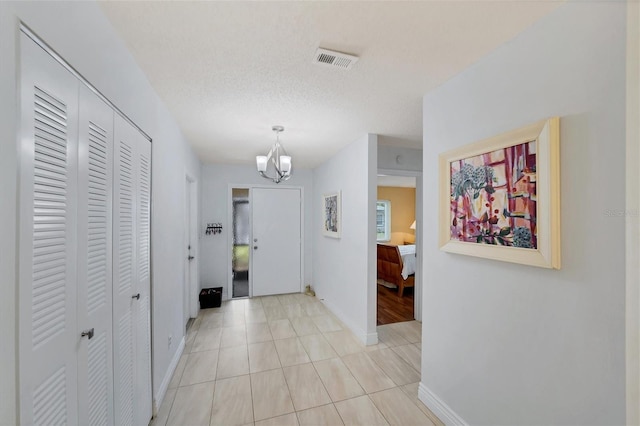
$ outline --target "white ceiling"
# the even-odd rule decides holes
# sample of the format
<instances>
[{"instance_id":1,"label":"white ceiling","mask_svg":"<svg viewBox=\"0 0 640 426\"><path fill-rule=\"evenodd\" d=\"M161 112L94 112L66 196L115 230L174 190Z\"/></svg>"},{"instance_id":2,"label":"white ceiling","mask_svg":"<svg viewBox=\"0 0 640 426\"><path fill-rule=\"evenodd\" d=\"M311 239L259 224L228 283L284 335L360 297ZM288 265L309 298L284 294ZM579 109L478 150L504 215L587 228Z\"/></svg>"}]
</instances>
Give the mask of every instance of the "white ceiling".
<instances>
[{"instance_id":1,"label":"white ceiling","mask_svg":"<svg viewBox=\"0 0 640 426\"><path fill-rule=\"evenodd\" d=\"M365 133L378 133L382 143L417 148L422 146L422 95L454 76L558 6L558 1L476 1L380 2L158 2L118 1L101 3L102 8L175 118L202 161L220 163L253 163L256 154L266 153L274 139L270 126L278 124L286 127L281 139L297 167L314 167ZM360 59L350 71L328 68L311 63L318 46L358 55Z\"/></svg>"}]
</instances>

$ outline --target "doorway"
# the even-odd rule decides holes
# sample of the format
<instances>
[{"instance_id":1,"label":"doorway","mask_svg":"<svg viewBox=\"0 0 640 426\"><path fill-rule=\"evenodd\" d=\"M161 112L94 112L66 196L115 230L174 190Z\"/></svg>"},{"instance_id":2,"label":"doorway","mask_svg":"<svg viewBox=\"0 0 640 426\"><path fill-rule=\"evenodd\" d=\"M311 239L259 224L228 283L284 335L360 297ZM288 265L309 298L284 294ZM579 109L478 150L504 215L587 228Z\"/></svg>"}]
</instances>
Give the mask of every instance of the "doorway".
<instances>
[{"instance_id":1,"label":"doorway","mask_svg":"<svg viewBox=\"0 0 640 426\"><path fill-rule=\"evenodd\" d=\"M239 298L268 295L301 292L302 286L302 266L303 262L302 245L302 230L303 218L302 209L303 189L298 187L274 187L230 185L229 221L232 225L232 230L229 235L230 267L228 290L232 298Z\"/></svg>"},{"instance_id":2,"label":"doorway","mask_svg":"<svg viewBox=\"0 0 640 426\"><path fill-rule=\"evenodd\" d=\"M420 228L422 209L422 190L421 173L397 170L379 170L377 181L376 223L377 231L377 262L379 269L376 285L376 326L415 320L421 321L421 295L422 285Z\"/></svg>"},{"instance_id":3,"label":"doorway","mask_svg":"<svg viewBox=\"0 0 640 426\"><path fill-rule=\"evenodd\" d=\"M252 195L253 208L252 213L252 244L253 266L252 285L252 295L257 296L301 292L302 281L301 266L301 246L302 242L301 233L301 190L297 188L252 188Z\"/></svg>"},{"instance_id":4,"label":"doorway","mask_svg":"<svg viewBox=\"0 0 640 426\"><path fill-rule=\"evenodd\" d=\"M249 296L249 278L250 256L250 213L249 188L232 188L232 252L231 256L232 262L232 298L240 298Z\"/></svg>"},{"instance_id":5,"label":"doorway","mask_svg":"<svg viewBox=\"0 0 640 426\"><path fill-rule=\"evenodd\" d=\"M190 319L196 317L198 313L198 271L197 262L198 238L197 225L198 221L197 208L198 197L197 184L196 180L190 176L186 174L185 187L185 231L184 242L185 252L183 300L183 317L185 328Z\"/></svg>"}]
</instances>

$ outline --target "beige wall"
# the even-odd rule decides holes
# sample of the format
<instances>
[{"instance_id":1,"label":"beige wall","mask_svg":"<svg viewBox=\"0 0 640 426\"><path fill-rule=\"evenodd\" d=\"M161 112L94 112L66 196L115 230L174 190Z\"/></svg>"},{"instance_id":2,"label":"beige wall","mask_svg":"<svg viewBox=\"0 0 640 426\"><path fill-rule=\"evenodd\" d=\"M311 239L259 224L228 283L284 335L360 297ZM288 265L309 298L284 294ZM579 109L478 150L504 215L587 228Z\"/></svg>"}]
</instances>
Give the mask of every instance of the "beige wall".
<instances>
[{"instance_id":1,"label":"beige wall","mask_svg":"<svg viewBox=\"0 0 640 426\"><path fill-rule=\"evenodd\" d=\"M409 228L415 219L416 203L416 192L415 188L391 187L378 186L377 195L378 200L387 200L391 202L391 238L390 243L400 245L406 242L415 242L415 231Z\"/></svg>"}]
</instances>

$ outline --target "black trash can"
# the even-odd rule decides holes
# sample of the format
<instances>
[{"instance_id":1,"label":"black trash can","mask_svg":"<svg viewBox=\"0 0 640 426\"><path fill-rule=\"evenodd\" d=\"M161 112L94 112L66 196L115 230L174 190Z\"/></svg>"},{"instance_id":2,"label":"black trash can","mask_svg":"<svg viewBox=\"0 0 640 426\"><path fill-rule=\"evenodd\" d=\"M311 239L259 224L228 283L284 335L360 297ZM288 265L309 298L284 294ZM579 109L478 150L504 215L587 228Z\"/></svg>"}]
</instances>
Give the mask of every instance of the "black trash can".
<instances>
[{"instance_id":1,"label":"black trash can","mask_svg":"<svg viewBox=\"0 0 640 426\"><path fill-rule=\"evenodd\" d=\"M210 288L202 289L199 296L200 308L202 309L213 308L217 308L221 306L222 294L223 287L216 287L214 288Z\"/></svg>"}]
</instances>

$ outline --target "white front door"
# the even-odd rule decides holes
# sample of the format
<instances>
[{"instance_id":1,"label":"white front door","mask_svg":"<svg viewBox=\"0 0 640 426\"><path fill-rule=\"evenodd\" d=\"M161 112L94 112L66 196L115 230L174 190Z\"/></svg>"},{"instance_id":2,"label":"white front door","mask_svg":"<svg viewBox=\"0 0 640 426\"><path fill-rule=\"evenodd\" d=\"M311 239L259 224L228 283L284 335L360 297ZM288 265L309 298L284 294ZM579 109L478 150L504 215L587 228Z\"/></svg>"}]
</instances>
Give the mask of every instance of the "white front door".
<instances>
[{"instance_id":1,"label":"white front door","mask_svg":"<svg viewBox=\"0 0 640 426\"><path fill-rule=\"evenodd\" d=\"M301 190L296 188L252 188L252 195L252 270L252 295L257 296L301 292Z\"/></svg>"}]
</instances>

